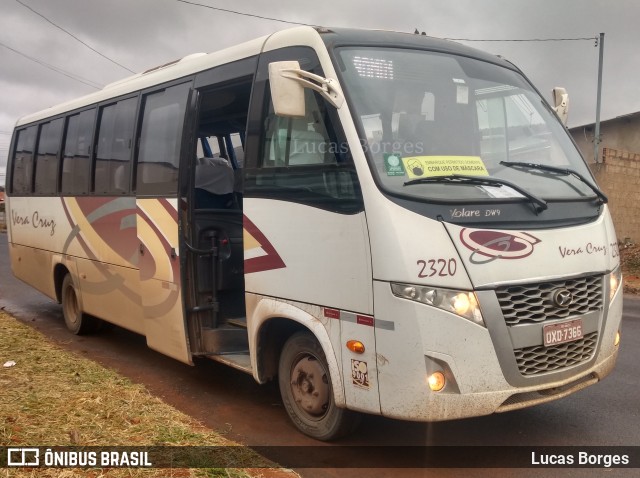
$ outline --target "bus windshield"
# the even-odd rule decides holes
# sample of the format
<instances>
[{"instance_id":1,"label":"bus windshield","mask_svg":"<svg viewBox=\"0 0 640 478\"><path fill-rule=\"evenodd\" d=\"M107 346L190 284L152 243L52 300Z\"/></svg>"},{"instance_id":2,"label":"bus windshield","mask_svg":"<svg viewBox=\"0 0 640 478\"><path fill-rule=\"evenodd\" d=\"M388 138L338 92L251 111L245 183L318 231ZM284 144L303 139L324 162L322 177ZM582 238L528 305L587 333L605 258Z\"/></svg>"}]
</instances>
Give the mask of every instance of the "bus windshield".
<instances>
[{"instance_id":1,"label":"bus windshield","mask_svg":"<svg viewBox=\"0 0 640 478\"><path fill-rule=\"evenodd\" d=\"M392 48L342 47L338 49L344 85L363 135L362 142L379 186L389 193L427 201L467 200L471 202L522 198L524 191L546 200L577 200L597 195L589 170L554 113L527 81L514 70L471 58L427 51ZM518 189L488 181L445 180L460 175L481 177L516 184Z\"/></svg>"}]
</instances>

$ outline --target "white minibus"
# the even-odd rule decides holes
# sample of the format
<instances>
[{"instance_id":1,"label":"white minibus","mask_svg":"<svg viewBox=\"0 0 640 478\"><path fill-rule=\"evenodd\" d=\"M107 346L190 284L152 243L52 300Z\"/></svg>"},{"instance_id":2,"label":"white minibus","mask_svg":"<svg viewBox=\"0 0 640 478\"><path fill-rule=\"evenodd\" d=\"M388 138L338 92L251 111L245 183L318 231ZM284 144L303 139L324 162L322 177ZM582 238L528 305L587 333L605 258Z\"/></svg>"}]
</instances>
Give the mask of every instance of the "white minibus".
<instances>
[{"instance_id":1,"label":"white minibus","mask_svg":"<svg viewBox=\"0 0 640 478\"><path fill-rule=\"evenodd\" d=\"M196 357L208 357L253 375L257 383L278 380L285 408L297 428L318 440L333 440L352 431L363 413L414 421L450 420L513 410L561 398L602 380L612 369L617 358L622 306L621 276L616 237L606 199L554 110L514 65L500 58L451 42L421 35L374 31L297 27L211 54L196 54L116 82L95 93L18 120L12 140L7 175L7 214L11 265L16 276L61 303L66 325L75 334L97 331L105 321L144 335L149 347L190 365Z\"/></svg>"}]
</instances>

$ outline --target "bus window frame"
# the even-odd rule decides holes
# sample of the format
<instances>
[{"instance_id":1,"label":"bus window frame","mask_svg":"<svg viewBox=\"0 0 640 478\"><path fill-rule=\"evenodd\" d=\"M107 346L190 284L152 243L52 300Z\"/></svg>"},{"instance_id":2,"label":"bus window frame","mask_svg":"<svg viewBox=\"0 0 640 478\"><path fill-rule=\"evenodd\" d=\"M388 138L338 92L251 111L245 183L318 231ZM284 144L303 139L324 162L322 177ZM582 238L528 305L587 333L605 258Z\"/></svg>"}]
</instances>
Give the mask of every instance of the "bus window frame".
<instances>
[{"instance_id":1,"label":"bus window frame","mask_svg":"<svg viewBox=\"0 0 640 478\"><path fill-rule=\"evenodd\" d=\"M59 180L60 172L61 151L63 146L63 142L66 123L66 116L60 115L37 123L37 139L32 156L32 162L33 166L32 177L31 193L33 196L44 197L54 197L58 195L60 188ZM41 156L40 150L42 138L42 131L45 125L50 125L58 120L62 120L62 126L58 135L57 142L58 140L57 150L55 157L55 169L56 173L53 179L53 192L44 192L38 191L36 182L37 178L38 165L39 161L38 157Z\"/></svg>"},{"instance_id":2,"label":"bus window frame","mask_svg":"<svg viewBox=\"0 0 640 478\"><path fill-rule=\"evenodd\" d=\"M308 70L316 74L323 75L322 65L316 51L311 46L290 46L262 53L259 60L254 83L247 133L247 146L245 150L244 177L245 197L268 198L293 202L335 213L352 215L364 211L364 201L359 180L351 151L343 126L336 109L328 104L327 109L327 116L333 130L338 144L348 146L347 151L335 155L344 155L343 161L336 164L300 165L272 168L264 167L262 163L266 132L264 124L271 103L269 85L268 64L275 61L298 60L302 69ZM326 171L339 169L351 174L355 198L348 201L338 199L326 201L305 200L293 195L282 194L275 192L262 191L252 183L259 174L273 174L302 171Z\"/></svg>"},{"instance_id":3,"label":"bus window frame","mask_svg":"<svg viewBox=\"0 0 640 478\"><path fill-rule=\"evenodd\" d=\"M35 122L23 125L18 128L14 128L12 139L9 151L10 153L8 157L8 173L5 180L9 185L9 187L5 189L11 194L8 195L17 197L24 196L33 196L33 188L35 168L34 167L34 160L38 141L39 129L39 122ZM15 150L18 146L18 138L21 132L26 131L32 127L36 127L36 133L31 153L31 163L32 167L29 191L27 192L20 192L16 194L15 189L14 180L15 176L14 172L16 163L15 158L16 151Z\"/></svg>"},{"instance_id":4,"label":"bus window frame","mask_svg":"<svg viewBox=\"0 0 640 478\"><path fill-rule=\"evenodd\" d=\"M91 189L92 183L92 157L94 150L94 144L98 120L98 116L99 108L97 103L85 106L85 107L67 112L64 116L65 121L63 133L58 172L58 187L57 192L60 197L64 197L87 196L92 195ZM62 179L67 141L67 136L70 119L75 116L80 116L82 113L93 110L93 121L91 129L91 136L89 139L89 148L87 161L89 162L89 170L86 187L86 191L78 194L62 192Z\"/></svg>"},{"instance_id":5,"label":"bus window frame","mask_svg":"<svg viewBox=\"0 0 640 478\"><path fill-rule=\"evenodd\" d=\"M122 197L132 196L132 186L131 179L137 141L137 137L138 131L137 126L140 108L140 91L136 91L131 93L108 99L92 105L96 110L96 115L94 120L93 135L91 144L90 159L90 175L89 196L102 197ZM95 186L95 178L98 146L100 126L103 109L112 105L117 105L119 102L128 100L136 97L136 105L133 119L132 138L132 145L129 155L129 163L130 167L129 176L127 183L129 189L123 193L118 195L107 193L97 192Z\"/></svg>"},{"instance_id":6,"label":"bus window frame","mask_svg":"<svg viewBox=\"0 0 640 478\"><path fill-rule=\"evenodd\" d=\"M138 104L136 112L136 119L134 129L134 136L133 157L130 174L130 194L138 198L150 198L167 197L174 198L179 197L181 188L180 189L181 182L180 177L184 166L183 162L189 147L185 142L190 136L189 119L191 114L190 109L193 95L194 83L196 75L190 75L184 77L150 87L137 91L138 97ZM181 132L181 143L179 151L178 166L178 177L176 186L176 190L168 194L156 193L146 193L142 194L138 191L137 182L142 125L144 117L144 110L143 106L145 98L152 94L160 92L172 87L187 83L191 84L189 93L186 101Z\"/></svg>"}]
</instances>

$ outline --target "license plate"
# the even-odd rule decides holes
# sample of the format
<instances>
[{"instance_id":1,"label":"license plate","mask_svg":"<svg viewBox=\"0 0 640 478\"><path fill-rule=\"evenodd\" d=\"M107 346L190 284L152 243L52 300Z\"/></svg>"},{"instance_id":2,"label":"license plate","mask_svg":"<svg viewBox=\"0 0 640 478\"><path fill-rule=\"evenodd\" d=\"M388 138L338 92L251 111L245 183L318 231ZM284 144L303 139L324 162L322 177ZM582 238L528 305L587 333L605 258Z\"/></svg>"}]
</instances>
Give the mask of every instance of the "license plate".
<instances>
[{"instance_id":1,"label":"license plate","mask_svg":"<svg viewBox=\"0 0 640 478\"><path fill-rule=\"evenodd\" d=\"M582 320L580 319L570 321L556 324L547 325L543 327L544 343L545 346L550 346L578 340L583 338Z\"/></svg>"}]
</instances>

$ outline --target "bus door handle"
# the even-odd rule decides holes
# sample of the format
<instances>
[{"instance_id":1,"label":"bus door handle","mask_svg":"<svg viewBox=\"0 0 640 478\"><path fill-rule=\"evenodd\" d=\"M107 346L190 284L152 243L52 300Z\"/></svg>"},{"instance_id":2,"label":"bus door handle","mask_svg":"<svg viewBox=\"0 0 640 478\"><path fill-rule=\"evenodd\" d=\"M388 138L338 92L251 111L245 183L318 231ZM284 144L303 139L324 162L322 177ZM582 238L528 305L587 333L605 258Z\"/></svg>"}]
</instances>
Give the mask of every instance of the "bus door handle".
<instances>
[{"instance_id":1,"label":"bus door handle","mask_svg":"<svg viewBox=\"0 0 640 478\"><path fill-rule=\"evenodd\" d=\"M144 255L145 251L145 249L143 243L140 243L139 247L140 255Z\"/></svg>"}]
</instances>

